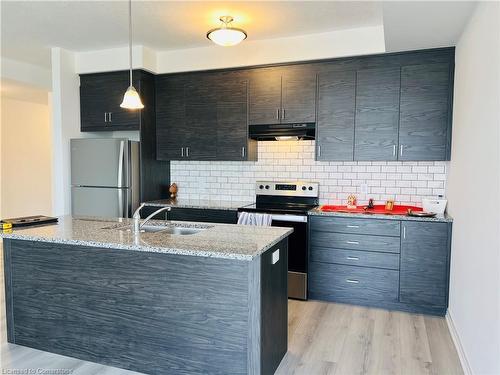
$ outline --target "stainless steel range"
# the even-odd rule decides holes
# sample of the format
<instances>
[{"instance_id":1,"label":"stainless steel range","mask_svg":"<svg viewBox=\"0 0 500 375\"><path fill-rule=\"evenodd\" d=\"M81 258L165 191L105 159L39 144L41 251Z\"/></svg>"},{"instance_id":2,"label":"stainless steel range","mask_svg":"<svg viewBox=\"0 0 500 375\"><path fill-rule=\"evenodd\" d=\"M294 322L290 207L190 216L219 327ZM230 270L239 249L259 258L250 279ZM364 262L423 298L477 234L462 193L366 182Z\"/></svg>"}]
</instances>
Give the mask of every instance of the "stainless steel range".
<instances>
[{"instance_id":1,"label":"stainless steel range","mask_svg":"<svg viewBox=\"0 0 500 375\"><path fill-rule=\"evenodd\" d=\"M306 300L307 296L308 232L308 217L307 212L319 204L319 184L314 182L290 181L282 182L256 181L256 204L239 208L239 212L247 212L268 213L272 215L272 226L291 227L295 230L289 238L288 247L289 252L288 277L288 296L292 298Z\"/></svg>"}]
</instances>

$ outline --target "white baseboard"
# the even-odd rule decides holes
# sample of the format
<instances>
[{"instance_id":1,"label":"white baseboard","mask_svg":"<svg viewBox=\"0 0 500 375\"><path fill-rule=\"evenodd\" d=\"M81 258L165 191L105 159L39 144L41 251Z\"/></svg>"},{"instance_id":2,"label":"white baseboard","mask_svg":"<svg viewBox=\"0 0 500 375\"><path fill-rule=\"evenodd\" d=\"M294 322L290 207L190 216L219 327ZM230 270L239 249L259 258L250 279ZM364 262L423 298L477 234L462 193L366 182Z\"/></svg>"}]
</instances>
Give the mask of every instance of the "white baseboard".
<instances>
[{"instance_id":1,"label":"white baseboard","mask_svg":"<svg viewBox=\"0 0 500 375\"><path fill-rule=\"evenodd\" d=\"M460 339L451 315L449 309L446 314L446 320L450 333L458 354L461 365L465 375L473 375L472 370L468 361Z\"/></svg>"}]
</instances>

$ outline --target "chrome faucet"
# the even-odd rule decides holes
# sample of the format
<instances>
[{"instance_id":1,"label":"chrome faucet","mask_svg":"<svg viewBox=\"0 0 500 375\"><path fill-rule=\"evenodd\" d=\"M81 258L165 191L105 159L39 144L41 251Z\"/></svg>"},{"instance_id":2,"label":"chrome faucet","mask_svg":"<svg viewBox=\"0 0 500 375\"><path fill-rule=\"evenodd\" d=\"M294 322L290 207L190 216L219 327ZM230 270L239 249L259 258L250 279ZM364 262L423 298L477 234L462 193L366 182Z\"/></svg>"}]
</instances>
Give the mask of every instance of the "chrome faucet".
<instances>
[{"instance_id":1,"label":"chrome faucet","mask_svg":"<svg viewBox=\"0 0 500 375\"><path fill-rule=\"evenodd\" d=\"M147 204L146 203L142 203L135 211L132 217L134 221L134 233L140 233L141 228L150 220L159 213L163 211L170 211L172 207L162 207L155 211L147 217L145 218L141 225L140 220L140 212L143 207L147 206Z\"/></svg>"}]
</instances>

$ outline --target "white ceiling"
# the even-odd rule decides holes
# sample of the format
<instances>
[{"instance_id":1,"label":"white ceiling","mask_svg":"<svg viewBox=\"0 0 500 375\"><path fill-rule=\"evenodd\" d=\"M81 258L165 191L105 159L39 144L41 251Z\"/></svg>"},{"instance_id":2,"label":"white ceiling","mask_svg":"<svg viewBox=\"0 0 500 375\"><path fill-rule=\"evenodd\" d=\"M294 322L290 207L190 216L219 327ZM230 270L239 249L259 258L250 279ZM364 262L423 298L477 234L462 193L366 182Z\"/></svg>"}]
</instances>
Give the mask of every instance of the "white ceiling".
<instances>
[{"instance_id":1,"label":"white ceiling","mask_svg":"<svg viewBox=\"0 0 500 375\"><path fill-rule=\"evenodd\" d=\"M134 42L158 50L189 48L212 45L205 36L207 30L218 26L218 16L229 14L235 18L235 25L248 31L248 40L254 40L308 34L384 24L387 50L400 50L450 45L454 45L474 5L470 2L369 2L320 1L234 2L147 1L133 0ZM48 67L50 63L50 47L56 46L75 51L87 51L127 46L127 1L67 1L1 1L1 56L8 58Z\"/></svg>"}]
</instances>

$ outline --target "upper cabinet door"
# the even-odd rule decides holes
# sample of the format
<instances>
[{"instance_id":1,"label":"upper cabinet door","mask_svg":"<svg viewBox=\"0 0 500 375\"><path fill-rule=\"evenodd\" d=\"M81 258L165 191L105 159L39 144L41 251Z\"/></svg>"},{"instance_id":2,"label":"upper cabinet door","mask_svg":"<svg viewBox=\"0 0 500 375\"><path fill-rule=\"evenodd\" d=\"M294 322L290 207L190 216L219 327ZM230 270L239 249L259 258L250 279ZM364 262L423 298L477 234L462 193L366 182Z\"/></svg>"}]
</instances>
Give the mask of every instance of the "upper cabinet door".
<instances>
[{"instance_id":1,"label":"upper cabinet door","mask_svg":"<svg viewBox=\"0 0 500 375\"><path fill-rule=\"evenodd\" d=\"M156 125L157 159L162 160L180 160L184 158L185 150L184 148L187 137L188 130L185 125L185 104L184 81L176 76L158 76L156 79Z\"/></svg>"},{"instance_id":2,"label":"upper cabinet door","mask_svg":"<svg viewBox=\"0 0 500 375\"><path fill-rule=\"evenodd\" d=\"M450 69L450 63L434 63L418 65L403 66L401 73L401 93L400 116L399 145L398 160L449 160L449 149L451 120Z\"/></svg>"},{"instance_id":3,"label":"upper cabinet door","mask_svg":"<svg viewBox=\"0 0 500 375\"><path fill-rule=\"evenodd\" d=\"M248 98L248 79L237 77L226 79L222 79L217 85L217 128L216 132L217 142L217 160L246 160L248 156L248 148L247 150L248 138L247 104Z\"/></svg>"},{"instance_id":4,"label":"upper cabinet door","mask_svg":"<svg viewBox=\"0 0 500 375\"><path fill-rule=\"evenodd\" d=\"M292 67L284 70L282 77L282 100L281 123L303 123L316 121L316 74L309 66L301 67Z\"/></svg>"},{"instance_id":5,"label":"upper cabinet door","mask_svg":"<svg viewBox=\"0 0 500 375\"><path fill-rule=\"evenodd\" d=\"M316 159L326 161L338 161L353 160L354 135L356 72L353 70L347 71L320 73L318 77L318 115L316 129Z\"/></svg>"},{"instance_id":6,"label":"upper cabinet door","mask_svg":"<svg viewBox=\"0 0 500 375\"><path fill-rule=\"evenodd\" d=\"M357 71L356 96L356 114L354 160L397 160L400 88L400 67L394 68L370 69Z\"/></svg>"},{"instance_id":7,"label":"upper cabinet door","mask_svg":"<svg viewBox=\"0 0 500 375\"><path fill-rule=\"evenodd\" d=\"M185 101L185 123L183 129L184 135L186 140L185 145L186 146L185 155L187 159L198 160L212 160L216 159L217 151L217 117L216 94L216 88L215 81L211 75L201 75L195 74L187 79L184 87Z\"/></svg>"},{"instance_id":8,"label":"upper cabinet door","mask_svg":"<svg viewBox=\"0 0 500 375\"><path fill-rule=\"evenodd\" d=\"M80 96L81 118L81 127L82 131L104 131L127 130L138 130L140 126L140 110L128 110L120 107L125 92L129 85L129 74L125 71L119 72L103 73L84 75L80 76ZM140 91L140 81L137 77L138 72L136 75L135 87Z\"/></svg>"},{"instance_id":9,"label":"upper cabinet door","mask_svg":"<svg viewBox=\"0 0 500 375\"><path fill-rule=\"evenodd\" d=\"M275 124L280 122L281 114L281 102L282 78L281 69L274 68L264 69L255 69L250 72L249 89L249 125L264 124Z\"/></svg>"},{"instance_id":10,"label":"upper cabinet door","mask_svg":"<svg viewBox=\"0 0 500 375\"><path fill-rule=\"evenodd\" d=\"M449 256L449 223L444 223L403 221L402 226L401 254L400 267L400 302L411 304L424 305L435 307L447 307Z\"/></svg>"}]
</instances>

